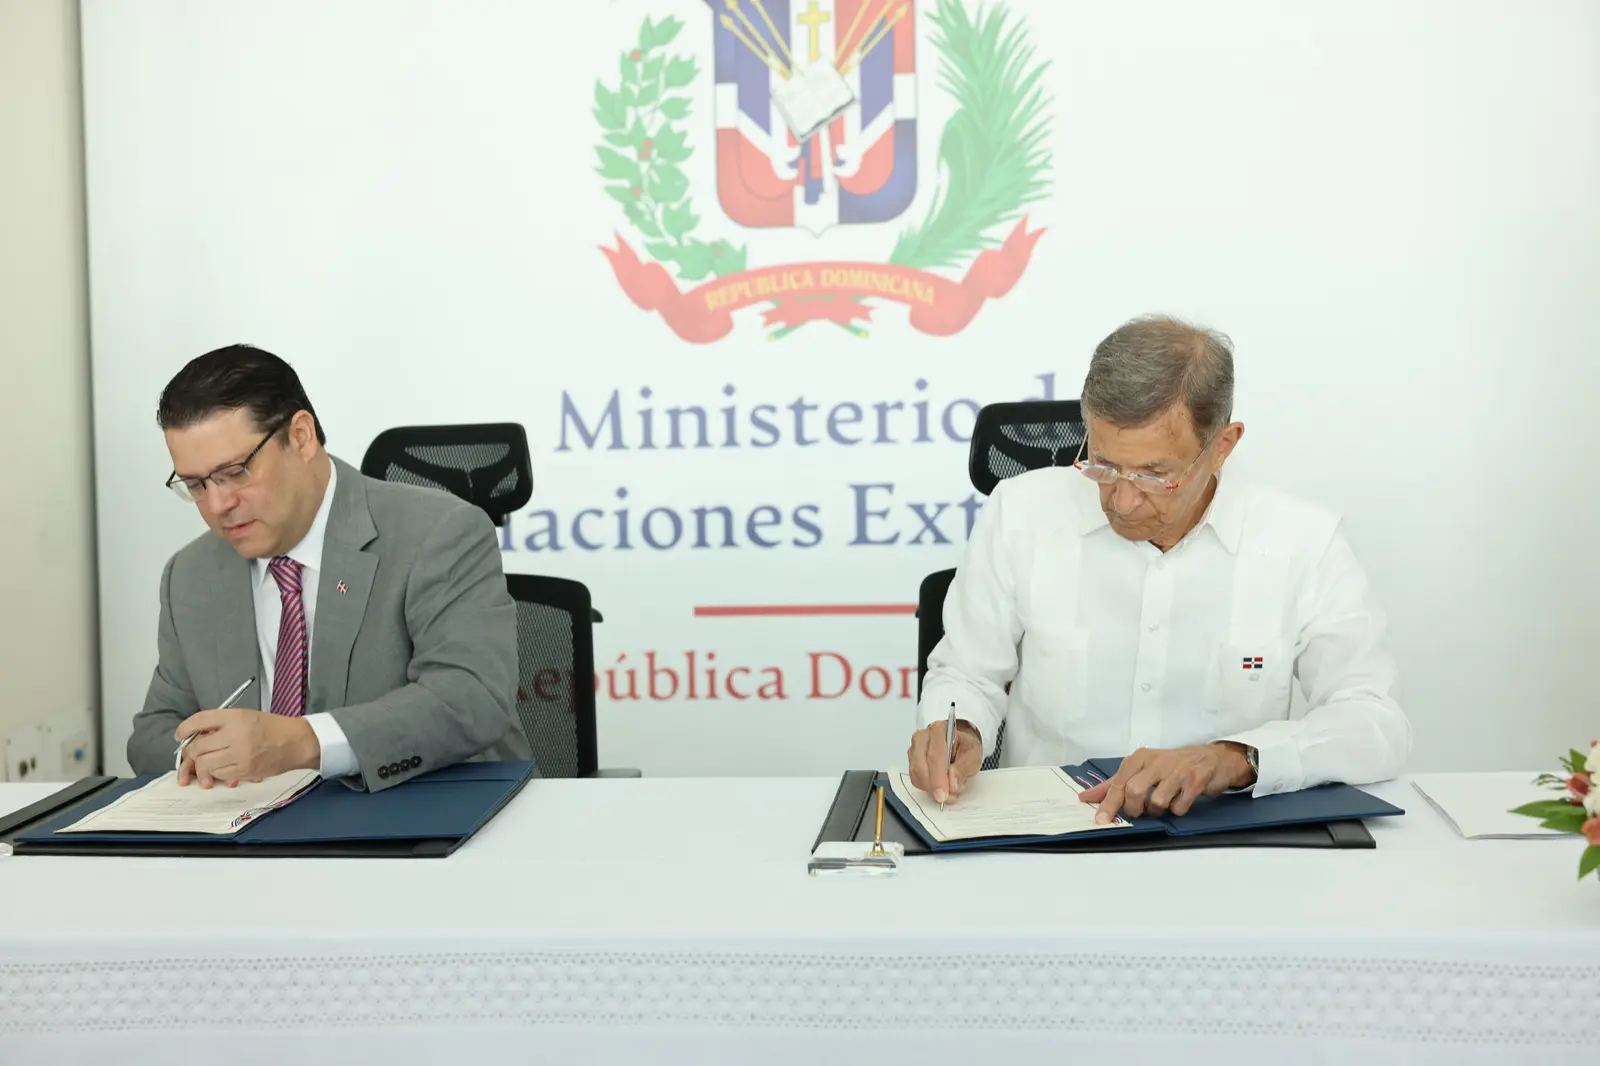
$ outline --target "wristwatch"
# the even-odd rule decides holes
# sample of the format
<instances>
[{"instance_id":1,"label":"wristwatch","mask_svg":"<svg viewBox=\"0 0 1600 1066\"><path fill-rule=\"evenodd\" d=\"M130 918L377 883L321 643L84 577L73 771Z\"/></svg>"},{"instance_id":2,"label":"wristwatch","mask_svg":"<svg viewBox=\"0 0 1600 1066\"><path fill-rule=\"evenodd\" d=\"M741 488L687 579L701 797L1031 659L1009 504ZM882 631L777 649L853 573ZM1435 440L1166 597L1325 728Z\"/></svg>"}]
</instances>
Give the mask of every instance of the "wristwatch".
<instances>
[{"instance_id":1,"label":"wristwatch","mask_svg":"<svg viewBox=\"0 0 1600 1066\"><path fill-rule=\"evenodd\" d=\"M1259 754L1257 748L1237 741L1219 742L1229 746L1236 746L1242 750L1252 775L1252 780L1247 784L1228 789L1225 794L1237 794L1251 791L1259 780Z\"/></svg>"}]
</instances>

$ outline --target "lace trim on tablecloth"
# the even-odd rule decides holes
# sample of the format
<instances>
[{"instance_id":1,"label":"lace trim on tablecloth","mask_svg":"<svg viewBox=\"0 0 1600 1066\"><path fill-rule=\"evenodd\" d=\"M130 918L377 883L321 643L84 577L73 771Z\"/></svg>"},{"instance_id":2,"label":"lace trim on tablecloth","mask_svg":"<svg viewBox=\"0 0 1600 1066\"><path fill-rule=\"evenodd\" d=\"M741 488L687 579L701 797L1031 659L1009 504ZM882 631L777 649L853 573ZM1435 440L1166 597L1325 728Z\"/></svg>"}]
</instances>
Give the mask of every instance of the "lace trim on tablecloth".
<instances>
[{"instance_id":1,"label":"lace trim on tablecloth","mask_svg":"<svg viewBox=\"0 0 1600 1066\"><path fill-rule=\"evenodd\" d=\"M134 962L0 963L0 1033L105 1032L159 1029L313 1029L449 1025L702 1027L801 1030L1028 1030L1384 1040L1458 1045L1593 1044L1600 1040L1594 1014L1600 967L1282 956L1256 957L1085 954L931 953L923 955L551 951L465 954L305 955L207 960L173 958Z\"/></svg>"}]
</instances>

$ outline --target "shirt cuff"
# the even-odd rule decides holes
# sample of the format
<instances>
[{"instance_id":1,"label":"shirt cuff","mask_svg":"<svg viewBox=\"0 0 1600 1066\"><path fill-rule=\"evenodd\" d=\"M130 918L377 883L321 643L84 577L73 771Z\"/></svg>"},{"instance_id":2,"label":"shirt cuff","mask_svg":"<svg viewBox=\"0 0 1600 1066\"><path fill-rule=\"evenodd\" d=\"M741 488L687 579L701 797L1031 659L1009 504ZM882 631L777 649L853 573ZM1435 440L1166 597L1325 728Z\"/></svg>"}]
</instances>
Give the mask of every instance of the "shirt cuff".
<instances>
[{"instance_id":1,"label":"shirt cuff","mask_svg":"<svg viewBox=\"0 0 1600 1066\"><path fill-rule=\"evenodd\" d=\"M1257 779L1250 791L1255 798L1281 793L1297 791L1304 787L1305 779L1298 746L1293 739L1283 736L1281 730L1263 728L1246 731L1218 739L1256 748L1258 758Z\"/></svg>"},{"instance_id":2,"label":"shirt cuff","mask_svg":"<svg viewBox=\"0 0 1600 1066\"><path fill-rule=\"evenodd\" d=\"M323 778L341 777L357 773L359 768L355 757L345 733L330 713L315 713L303 717L317 737L321 751L319 772Z\"/></svg>"},{"instance_id":3,"label":"shirt cuff","mask_svg":"<svg viewBox=\"0 0 1600 1066\"><path fill-rule=\"evenodd\" d=\"M994 754L997 736L1002 719L982 701L963 694L955 697L957 721L965 720L978 730L982 744L983 755L986 760ZM934 690L925 690L923 700L918 709L922 728L947 722L952 697Z\"/></svg>"}]
</instances>

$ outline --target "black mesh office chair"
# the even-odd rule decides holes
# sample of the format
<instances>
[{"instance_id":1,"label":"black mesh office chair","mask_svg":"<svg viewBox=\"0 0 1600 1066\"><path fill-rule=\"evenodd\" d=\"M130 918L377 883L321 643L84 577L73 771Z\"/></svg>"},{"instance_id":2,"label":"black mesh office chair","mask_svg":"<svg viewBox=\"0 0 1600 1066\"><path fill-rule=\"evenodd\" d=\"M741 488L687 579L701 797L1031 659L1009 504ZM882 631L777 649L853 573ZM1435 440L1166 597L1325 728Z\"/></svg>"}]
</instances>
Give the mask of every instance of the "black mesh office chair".
<instances>
[{"instance_id":1,"label":"black mesh office chair","mask_svg":"<svg viewBox=\"0 0 1600 1066\"><path fill-rule=\"evenodd\" d=\"M1025 401L987 405L980 410L973 430L968 459L969 478L977 491L988 497L1001 480L1035 469L1056 465L1071 465L1077 458L1087 434L1078 401ZM920 700L929 655L944 634L942 606L956 572L955 568L930 573L920 585L916 615L918 622L918 696ZM1002 724L993 754L983 763L984 770L997 767L1004 736Z\"/></svg>"},{"instance_id":2,"label":"black mesh office chair","mask_svg":"<svg viewBox=\"0 0 1600 1066\"><path fill-rule=\"evenodd\" d=\"M361 463L362 474L376 479L442 489L482 508L499 528L508 516L530 501L532 490L531 459L524 428L515 423L396 427L380 433L370 444Z\"/></svg>"},{"instance_id":3,"label":"black mesh office chair","mask_svg":"<svg viewBox=\"0 0 1600 1066\"><path fill-rule=\"evenodd\" d=\"M518 671L517 712L542 776L561 778L598 776L598 762L592 626L583 624L591 607L589 591L582 583L549 576L508 574L507 583L517 607Z\"/></svg>"},{"instance_id":4,"label":"black mesh office chair","mask_svg":"<svg viewBox=\"0 0 1600 1066\"><path fill-rule=\"evenodd\" d=\"M990 495L1001 480L1035 469L1051 466L1070 466L1077 458L1087 436L1079 401L1024 401L992 404L981 409L977 417L969 450L969 477L975 488L985 496Z\"/></svg>"},{"instance_id":5,"label":"black mesh office chair","mask_svg":"<svg viewBox=\"0 0 1600 1066\"><path fill-rule=\"evenodd\" d=\"M508 516L528 503L532 492L531 456L523 426L516 423L477 423L469 424L395 427L381 432L370 444L361 463L361 473L377 479L442 489L482 508L498 528L503 526ZM592 623L604 622L601 613L590 606Z\"/></svg>"},{"instance_id":6,"label":"black mesh office chair","mask_svg":"<svg viewBox=\"0 0 1600 1066\"><path fill-rule=\"evenodd\" d=\"M543 777L640 776L636 770L598 770L592 627L603 618L592 606L588 589L578 581L538 575L507 574L507 587L516 603L519 665L518 715ZM532 498L531 458L523 426L515 423L397 427L379 434L366 451L360 468L365 476L445 490L484 509L497 527Z\"/></svg>"},{"instance_id":7,"label":"black mesh office chair","mask_svg":"<svg viewBox=\"0 0 1600 1066\"><path fill-rule=\"evenodd\" d=\"M507 585L516 604L519 674L517 712L542 777L621 778L642 776L638 769L598 767L597 724L592 613L589 590L582 582L545 575L507 574Z\"/></svg>"},{"instance_id":8,"label":"black mesh office chair","mask_svg":"<svg viewBox=\"0 0 1600 1066\"><path fill-rule=\"evenodd\" d=\"M955 567L930 573L920 584L915 617L918 622L918 660L917 691L919 699L927 670L928 657L943 635L942 607L950 585L956 573Z\"/></svg>"}]
</instances>

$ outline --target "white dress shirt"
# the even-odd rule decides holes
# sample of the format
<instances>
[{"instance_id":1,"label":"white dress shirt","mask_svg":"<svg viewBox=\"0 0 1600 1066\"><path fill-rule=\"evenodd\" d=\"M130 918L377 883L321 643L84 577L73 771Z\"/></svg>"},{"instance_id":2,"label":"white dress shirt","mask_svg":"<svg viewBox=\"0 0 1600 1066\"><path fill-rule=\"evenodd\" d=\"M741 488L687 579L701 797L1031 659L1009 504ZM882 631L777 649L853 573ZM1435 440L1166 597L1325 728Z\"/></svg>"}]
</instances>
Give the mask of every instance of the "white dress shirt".
<instances>
[{"instance_id":1,"label":"white dress shirt","mask_svg":"<svg viewBox=\"0 0 1600 1066\"><path fill-rule=\"evenodd\" d=\"M1260 763L1254 795L1288 792L1330 781L1360 784L1396 777L1410 749L1410 725L1393 696L1397 670L1382 644L1384 620L1335 514L1277 491L1222 478L1204 519L1169 552L1118 536L1100 509L1097 487L1074 468L1057 466L1002 480L980 512L944 606L945 636L930 655L918 712L923 726L946 721L951 704L981 732L987 757L1003 720L1002 765L1068 764L1135 751L1232 740L1257 748ZM1307 700L1304 712L1291 720L1291 698L1297 677Z\"/></svg>"},{"instance_id":2,"label":"white dress shirt","mask_svg":"<svg viewBox=\"0 0 1600 1066\"><path fill-rule=\"evenodd\" d=\"M308 680L315 657L315 614L327 522L334 494L337 472L330 462L330 477L316 515L304 538L286 554L302 566L302 601L306 624L308 651L306 666ZM254 585L253 598L259 647L263 670L261 688L262 710L270 709L282 604L277 582L269 570L270 559L255 559L253 563ZM319 771L326 779L356 773L358 766L346 736L332 715L327 713L307 713L304 717L317 736L321 752Z\"/></svg>"}]
</instances>

